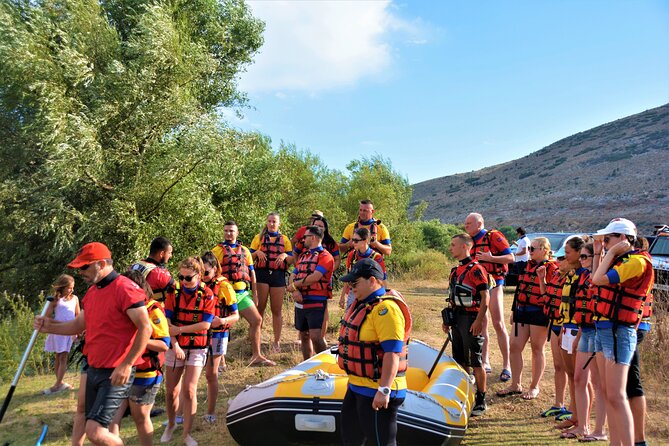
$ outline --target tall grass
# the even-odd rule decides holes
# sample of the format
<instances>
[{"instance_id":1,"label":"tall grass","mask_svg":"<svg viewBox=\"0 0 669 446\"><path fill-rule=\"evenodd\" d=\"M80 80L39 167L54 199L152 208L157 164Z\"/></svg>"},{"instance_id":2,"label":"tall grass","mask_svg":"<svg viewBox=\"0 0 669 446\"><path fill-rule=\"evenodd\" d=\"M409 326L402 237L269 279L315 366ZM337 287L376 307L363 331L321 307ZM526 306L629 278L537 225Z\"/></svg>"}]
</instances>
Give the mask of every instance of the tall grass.
<instances>
[{"instance_id":1,"label":"tall grass","mask_svg":"<svg viewBox=\"0 0 669 446\"><path fill-rule=\"evenodd\" d=\"M35 313L30 307L26 298L22 295L10 294L6 292L0 293L0 384L10 381L16 373L19 364L33 332L32 324ZM31 375L46 373L50 367L51 356L43 350L45 335L40 335L26 364L24 374ZM40 301L44 301L43 296L40 296Z\"/></svg>"}]
</instances>

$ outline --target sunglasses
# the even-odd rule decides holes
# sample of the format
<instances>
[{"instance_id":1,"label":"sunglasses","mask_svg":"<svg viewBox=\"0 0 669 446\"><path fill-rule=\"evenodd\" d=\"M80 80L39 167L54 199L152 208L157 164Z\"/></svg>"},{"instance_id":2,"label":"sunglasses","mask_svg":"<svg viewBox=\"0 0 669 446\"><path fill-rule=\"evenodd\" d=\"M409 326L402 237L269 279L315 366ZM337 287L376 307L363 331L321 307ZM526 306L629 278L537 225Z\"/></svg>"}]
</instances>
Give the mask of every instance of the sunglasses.
<instances>
[{"instance_id":1,"label":"sunglasses","mask_svg":"<svg viewBox=\"0 0 669 446\"><path fill-rule=\"evenodd\" d=\"M607 243L610 241L611 237L620 238L622 235L618 233L611 233L609 237L608 235L603 238L603 240L606 244Z\"/></svg>"},{"instance_id":2,"label":"sunglasses","mask_svg":"<svg viewBox=\"0 0 669 446\"><path fill-rule=\"evenodd\" d=\"M591 257L593 257L593 255L588 255L582 254L579 256L580 260L586 260Z\"/></svg>"},{"instance_id":3,"label":"sunglasses","mask_svg":"<svg viewBox=\"0 0 669 446\"><path fill-rule=\"evenodd\" d=\"M540 248L530 246L529 248L528 248L530 252L532 252L536 251L543 248L538 247Z\"/></svg>"},{"instance_id":4,"label":"sunglasses","mask_svg":"<svg viewBox=\"0 0 669 446\"><path fill-rule=\"evenodd\" d=\"M360 239L353 238L350 240L354 243L360 242L364 240Z\"/></svg>"},{"instance_id":5,"label":"sunglasses","mask_svg":"<svg viewBox=\"0 0 669 446\"><path fill-rule=\"evenodd\" d=\"M212 269L208 270L204 270L204 274L205 276L209 276L209 275L213 274L214 270Z\"/></svg>"},{"instance_id":6,"label":"sunglasses","mask_svg":"<svg viewBox=\"0 0 669 446\"><path fill-rule=\"evenodd\" d=\"M180 275L178 276L179 280L184 281L190 282L191 281L198 275L196 274L192 275L187 275L189 276Z\"/></svg>"},{"instance_id":7,"label":"sunglasses","mask_svg":"<svg viewBox=\"0 0 669 446\"><path fill-rule=\"evenodd\" d=\"M559 257L556 259L559 261L563 261L567 258L563 256Z\"/></svg>"},{"instance_id":8,"label":"sunglasses","mask_svg":"<svg viewBox=\"0 0 669 446\"><path fill-rule=\"evenodd\" d=\"M81 271L85 271L93 264L91 263L89 264L87 264L82 266L78 268Z\"/></svg>"}]
</instances>

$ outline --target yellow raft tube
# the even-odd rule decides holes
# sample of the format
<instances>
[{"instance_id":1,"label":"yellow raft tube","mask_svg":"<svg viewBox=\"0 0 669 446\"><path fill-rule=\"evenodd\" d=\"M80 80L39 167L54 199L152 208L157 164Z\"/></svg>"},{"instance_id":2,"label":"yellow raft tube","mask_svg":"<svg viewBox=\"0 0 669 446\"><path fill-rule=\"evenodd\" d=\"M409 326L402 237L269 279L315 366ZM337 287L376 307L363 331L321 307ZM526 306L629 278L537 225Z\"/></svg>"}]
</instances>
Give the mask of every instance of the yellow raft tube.
<instances>
[{"instance_id":1,"label":"yellow raft tube","mask_svg":"<svg viewBox=\"0 0 669 446\"><path fill-rule=\"evenodd\" d=\"M226 420L231 435L240 445L253 445L271 443L272 445L341 444L340 431L340 412L348 381L347 376L337 365L336 353L328 350L320 353L290 369L283 372L257 385L249 386L229 403ZM409 367L407 371L408 390L406 398L398 413L398 445L455 445L460 443L464 436L474 399L475 392L471 378L450 356L442 355L430 379L427 375L440 352L424 343L412 340L408 348Z\"/></svg>"}]
</instances>

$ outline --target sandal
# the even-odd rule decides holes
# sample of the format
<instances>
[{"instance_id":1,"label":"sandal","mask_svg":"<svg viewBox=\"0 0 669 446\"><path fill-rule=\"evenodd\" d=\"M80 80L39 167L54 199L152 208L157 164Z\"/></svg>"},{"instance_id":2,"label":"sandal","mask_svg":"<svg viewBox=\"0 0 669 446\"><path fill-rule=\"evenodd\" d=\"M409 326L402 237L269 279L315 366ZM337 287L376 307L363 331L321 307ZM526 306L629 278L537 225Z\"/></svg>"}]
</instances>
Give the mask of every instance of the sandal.
<instances>
[{"instance_id":1,"label":"sandal","mask_svg":"<svg viewBox=\"0 0 669 446\"><path fill-rule=\"evenodd\" d=\"M509 381L512 377L512 376L511 372L507 369L503 369L501 373L500 372L500 377L499 377L501 382L505 382Z\"/></svg>"},{"instance_id":2,"label":"sandal","mask_svg":"<svg viewBox=\"0 0 669 446\"><path fill-rule=\"evenodd\" d=\"M574 432L568 431L566 432L562 432L560 436L560 438L565 439L578 439L578 438L582 437L582 434L578 434Z\"/></svg>"},{"instance_id":3,"label":"sandal","mask_svg":"<svg viewBox=\"0 0 669 446\"><path fill-rule=\"evenodd\" d=\"M519 390L507 388L496 392L497 397L503 397L523 394L522 389L517 389Z\"/></svg>"},{"instance_id":4,"label":"sandal","mask_svg":"<svg viewBox=\"0 0 669 446\"><path fill-rule=\"evenodd\" d=\"M276 366L275 362L265 358L265 359L260 360L256 360L252 362L247 366L251 367L257 367L272 366Z\"/></svg>"},{"instance_id":5,"label":"sandal","mask_svg":"<svg viewBox=\"0 0 669 446\"><path fill-rule=\"evenodd\" d=\"M555 425L554 428L557 429L562 430L571 428L577 426L578 422L574 420L568 419L567 419Z\"/></svg>"},{"instance_id":6,"label":"sandal","mask_svg":"<svg viewBox=\"0 0 669 446\"><path fill-rule=\"evenodd\" d=\"M606 435L602 435L598 436L596 435L590 434L582 437L577 440L580 442L587 442L604 441L608 441L608 437Z\"/></svg>"}]
</instances>

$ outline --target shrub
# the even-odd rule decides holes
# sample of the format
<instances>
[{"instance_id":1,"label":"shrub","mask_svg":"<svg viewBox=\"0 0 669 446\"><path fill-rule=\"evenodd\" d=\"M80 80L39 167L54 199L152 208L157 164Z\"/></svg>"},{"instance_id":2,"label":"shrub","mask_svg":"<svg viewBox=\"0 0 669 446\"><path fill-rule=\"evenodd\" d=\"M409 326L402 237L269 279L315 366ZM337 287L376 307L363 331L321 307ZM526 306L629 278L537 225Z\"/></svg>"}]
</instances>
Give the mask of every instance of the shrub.
<instances>
[{"instance_id":1,"label":"shrub","mask_svg":"<svg viewBox=\"0 0 669 446\"><path fill-rule=\"evenodd\" d=\"M412 280L435 280L448 278L449 273L453 263L442 253L429 248L421 251L413 251L397 254L393 254L389 259L387 266L390 281L401 279L405 281Z\"/></svg>"},{"instance_id":2,"label":"shrub","mask_svg":"<svg viewBox=\"0 0 669 446\"><path fill-rule=\"evenodd\" d=\"M5 292L0 295L0 307L2 311L0 318L0 383L8 382L12 379L17 370L24 352L33 333L32 323L35 314L28 304L24 296ZM50 368L50 355L44 351L44 336L39 336L24 368L24 375L45 374Z\"/></svg>"}]
</instances>

